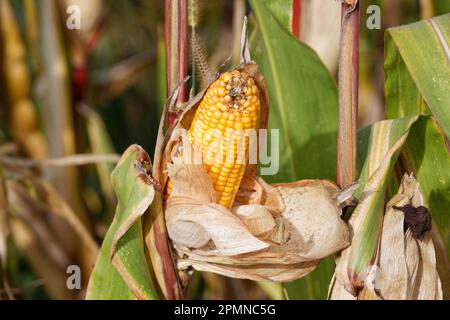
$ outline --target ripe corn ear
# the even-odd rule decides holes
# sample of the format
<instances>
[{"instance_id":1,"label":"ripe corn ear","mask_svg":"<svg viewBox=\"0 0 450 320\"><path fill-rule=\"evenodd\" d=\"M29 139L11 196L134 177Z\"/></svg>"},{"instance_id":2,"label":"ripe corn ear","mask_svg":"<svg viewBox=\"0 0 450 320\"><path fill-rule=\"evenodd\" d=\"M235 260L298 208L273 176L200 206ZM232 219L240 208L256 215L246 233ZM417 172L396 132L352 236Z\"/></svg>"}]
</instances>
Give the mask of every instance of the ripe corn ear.
<instances>
[{"instance_id":1,"label":"ripe corn ear","mask_svg":"<svg viewBox=\"0 0 450 320\"><path fill-rule=\"evenodd\" d=\"M260 118L260 99L259 90L254 81L249 75L237 70L222 74L215 82L210 85L197 110L188 132L189 137L195 151L201 151L204 166L211 180L218 197L218 203L224 207L231 208L249 160L249 147L252 135L246 130L257 130ZM168 190L169 194L171 186L169 181Z\"/></svg>"}]
</instances>

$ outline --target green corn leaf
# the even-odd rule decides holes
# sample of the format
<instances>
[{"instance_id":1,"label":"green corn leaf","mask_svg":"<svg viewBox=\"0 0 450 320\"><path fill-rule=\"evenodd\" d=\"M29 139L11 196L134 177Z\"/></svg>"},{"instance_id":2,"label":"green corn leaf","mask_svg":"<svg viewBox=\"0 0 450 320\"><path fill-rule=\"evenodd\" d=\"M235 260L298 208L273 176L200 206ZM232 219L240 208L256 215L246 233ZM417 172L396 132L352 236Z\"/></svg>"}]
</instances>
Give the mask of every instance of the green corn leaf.
<instances>
[{"instance_id":1,"label":"green corn leaf","mask_svg":"<svg viewBox=\"0 0 450 320\"><path fill-rule=\"evenodd\" d=\"M94 154L111 154L115 153L114 147L105 125L99 114L93 110L87 107L84 107L82 112L86 119L86 126L91 148ZM108 218L112 218L112 208L116 201L115 198L114 191L111 184L110 176L114 168L112 163L99 162L95 164L98 175L101 188L107 204L108 213L111 212ZM112 220L110 219L108 223Z\"/></svg>"},{"instance_id":2,"label":"green corn leaf","mask_svg":"<svg viewBox=\"0 0 450 320\"><path fill-rule=\"evenodd\" d=\"M337 264L335 274L330 286L332 289L337 278L355 296L363 286L371 266L376 264L375 260L382 226L385 203L386 192L389 186L394 166L410 132L412 126L416 123L419 116L412 116L399 119L379 121L358 131L358 161L360 188L356 194L360 201L351 216L349 223L353 231L353 237L351 245L342 252ZM333 292L331 297L337 293Z\"/></svg>"},{"instance_id":3,"label":"green corn leaf","mask_svg":"<svg viewBox=\"0 0 450 320\"><path fill-rule=\"evenodd\" d=\"M450 127L450 113L448 109L450 80L450 62L448 52L450 15L387 30L385 38L385 79L386 113L392 120L382 121L359 131L358 154L362 187L359 193L361 200L351 218L350 222L355 232L351 247L344 251L337 268L337 273L343 274L354 287L362 286L370 266L374 263L383 215L386 192L394 193L396 186L390 178L396 163L398 179L405 173L413 173L418 179L421 190L443 236L449 234L448 206L450 193L450 157L445 141L445 133ZM447 237L444 242L449 242Z\"/></svg>"},{"instance_id":4,"label":"green corn leaf","mask_svg":"<svg viewBox=\"0 0 450 320\"><path fill-rule=\"evenodd\" d=\"M399 166L402 172L413 172L420 184L420 188L426 203L430 210L443 238L446 248L448 257L450 254L450 217L448 209L450 204L450 157L444 135L435 119L430 118L428 119L422 119L414 126L408 139L405 147L401 154Z\"/></svg>"},{"instance_id":5,"label":"green corn leaf","mask_svg":"<svg viewBox=\"0 0 450 320\"><path fill-rule=\"evenodd\" d=\"M118 199L118 205L114 219L108 231L102 246L100 255L94 269L88 286L87 299L157 299L158 295L153 285L151 274L146 259L141 221L141 217L154 199L154 189L146 173L147 168L150 164L149 157L143 149L136 145L132 145L125 152L113 172L111 177L113 186Z\"/></svg>"},{"instance_id":6,"label":"green corn leaf","mask_svg":"<svg viewBox=\"0 0 450 320\"><path fill-rule=\"evenodd\" d=\"M325 178L334 179L336 174L336 163L337 119L338 101L336 84L315 52L307 46L298 41L282 28L266 6L263 1L251 1L258 23L258 35L260 39L251 43L254 58L259 65L268 85L270 104L269 129L280 129L280 169L278 174L274 176L267 176L268 180L284 182L307 178ZM262 45L257 47L259 41Z\"/></svg>"},{"instance_id":7,"label":"green corn leaf","mask_svg":"<svg viewBox=\"0 0 450 320\"><path fill-rule=\"evenodd\" d=\"M361 188L359 193L360 201L352 215L350 222L354 231L354 236L351 245L342 256L347 256L347 269L351 282L356 285L361 284L366 277L368 269L373 263L377 251L378 241L380 235L384 211L386 190L389 184L391 175L395 164L408 136L411 126L417 121L418 115L399 119L380 121L360 131L358 145L363 151L359 153L359 162L362 163L360 175Z\"/></svg>"},{"instance_id":8,"label":"green corn leaf","mask_svg":"<svg viewBox=\"0 0 450 320\"><path fill-rule=\"evenodd\" d=\"M385 72L386 76L385 87L387 117L395 118L407 115L426 114L433 114L429 119L421 118L413 128L401 155L399 168L404 172L413 172L419 181L421 190L437 224L446 246L447 254L450 254L450 216L447 211L450 203L450 156L445 137L449 137L450 123L450 53L448 49L450 45L450 13L443 16L420 22L396 28L388 29L385 39Z\"/></svg>"},{"instance_id":9,"label":"green corn leaf","mask_svg":"<svg viewBox=\"0 0 450 320\"><path fill-rule=\"evenodd\" d=\"M291 31L292 11L292 4L293 0L267 0L265 2L268 8L271 12L272 14L285 29Z\"/></svg>"},{"instance_id":10,"label":"green corn leaf","mask_svg":"<svg viewBox=\"0 0 450 320\"><path fill-rule=\"evenodd\" d=\"M326 178L335 180L336 174L336 157L338 96L336 85L332 78L318 56L312 49L296 40L285 27L286 21L280 23L283 19L279 13L273 7L275 2L255 1L250 2L257 20L257 29L251 42L252 56L259 65L268 87L270 104L269 129L279 129L280 162L278 174L271 176L263 176L268 182L286 182L309 178ZM333 270L333 262L330 258L323 261L313 273L307 277L286 285L287 293L291 299L326 299L327 289Z\"/></svg>"},{"instance_id":11,"label":"green corn leaf","mask_svg":"<svg viewBox=\"0 0 450 320\"><path fill-rule=\"evenodd\" d=\"M388 98L403 99L401 103L388 103L387 109L390 116L395 112L413 114L426 112L422 104L414 103L415 99L424 100L446 135L450 137L450 92L450 14L407 25L390 29L386 33L385 39L386 55L386 94ZM392 89L394 88L401 89L399 96ZM395 110L398 104L405 105L399 110ZM404 85L402 80L408 78Z\"/></svg>"}]
</instances>

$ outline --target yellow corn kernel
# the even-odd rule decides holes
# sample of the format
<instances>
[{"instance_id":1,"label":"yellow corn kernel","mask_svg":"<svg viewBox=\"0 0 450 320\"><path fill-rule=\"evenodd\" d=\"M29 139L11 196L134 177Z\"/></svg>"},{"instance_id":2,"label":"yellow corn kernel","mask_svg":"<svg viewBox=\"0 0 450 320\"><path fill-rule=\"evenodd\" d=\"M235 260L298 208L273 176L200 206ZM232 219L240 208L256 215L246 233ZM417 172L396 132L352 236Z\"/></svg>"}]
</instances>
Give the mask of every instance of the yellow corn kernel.
<instances>
[{"instance_id":1,"label":"yellow corn kernel","mask_svg":"<svg viewBox=\"0 0 450 320\"><path fill-rule=\"evenodd\" d=\"M210 177L218 196L218 203L228 208L232 206L246 168L248 161L249 140L247 135L244 135L244 131L250 129L257 130L260 114L260 104L259 91L253 79L246 73L235 70L223 74L215 82L211 84L199 106L189 129L189 137L194 148L200 145L204 166ZM244 151L245 163L238 163L238 157L242 155ZM167 192L169 195L171 186L169 181ZM219 130L220 136L215 132L209 130Z\"/></svg>"}]
</instances>

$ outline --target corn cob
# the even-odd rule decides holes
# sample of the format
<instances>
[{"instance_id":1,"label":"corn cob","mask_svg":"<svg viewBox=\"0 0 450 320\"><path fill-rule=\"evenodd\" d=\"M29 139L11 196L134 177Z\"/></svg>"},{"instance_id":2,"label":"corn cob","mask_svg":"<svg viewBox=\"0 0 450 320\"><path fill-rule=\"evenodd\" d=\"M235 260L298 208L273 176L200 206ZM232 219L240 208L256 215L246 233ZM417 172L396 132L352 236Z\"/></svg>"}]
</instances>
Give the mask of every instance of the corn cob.
<instances>
[{"instance_id":1,"label":"corn cob","mask_svg":"<svg viewBox=\"0 0 450 320\"><path fill-rule=\"evenodd\" d=\"M235 70L223 74L214 82L210 85L197 110L188 132L191 143L196 151L201 149L203 164L211 180L218 197L218 203L229 209L232 205L248 163L250 137L243 134L245 130L258 129L260 114L260 106L259 91L253 79L246 73ZM171 186L169 181L167 193L169 195Z\"/></svg>"}]
</instances>

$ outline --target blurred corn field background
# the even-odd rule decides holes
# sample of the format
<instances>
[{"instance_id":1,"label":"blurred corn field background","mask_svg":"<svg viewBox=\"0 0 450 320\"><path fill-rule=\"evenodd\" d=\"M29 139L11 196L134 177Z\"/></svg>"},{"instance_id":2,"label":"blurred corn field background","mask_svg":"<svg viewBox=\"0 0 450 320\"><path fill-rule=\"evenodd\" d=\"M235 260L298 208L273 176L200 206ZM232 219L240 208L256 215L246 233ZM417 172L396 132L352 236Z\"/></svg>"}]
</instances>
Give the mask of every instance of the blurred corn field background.
<instances>
[{"instance_id":1,"label":"blurred corn field background","mask_svg":"<svg viewBox=\"0 0 450 320\"><path fill-rule=\"evenodd\" d=\"M161 0L0 0L0 299L84 299L89 279L103 240L114 216L117 200L109 177L121 154L133 143L139 144L151 154L154 149L162 110L175 81L167 81L166 60L171 54L166 52L165 3ZM243 16L249 16L249 39L252 56L257 61L268 84L270 101L285 101L279 105L271 103L271 123L281 123L297 132L287 136L299 143L292 144L294 159L291 167L281 167L278 175L270 177L270 182L293 181L309 178L336 180L337 124L337 83L340 25L341 26L341 3L335 0L187 0L186 74L190 75L184 94L184 100L204 87L211 75L220 68L224 69L239 63ZM367 0L360 3L360 82L358 123L359 128L387 118L410 115L407 111L398 115L393 109L385 109L384 52L384 32L387 28L404 25L450 12L450 1L434 0ZM211 273L194 272L185 297L191 299L325 299L334 268L332 257L324 260L311 275L283 286L276 283L232 279ZM309 84L298 83L294 75L297 68L306 68L301 53L310 54L309 47L317 53L324 66L318 74L322 77ZM450 225L447 195L435 194L437 201L447 206L447 214L436 218L443 241L448 245ZM381 7L381 29L368 30L366 8L372 4ZM67 289L68 266L73 265L81 267L81 289ZM80 8L81 29L72 30L68 26L73 12L68 8ZM280 100L276 82L289 83L284 89L291 92ZM284 58L275 52L280 49L289 59L293 69L281 65ZM448 153L440 166L448 179ZM280 64L281 80L275 78L273 65ZM304 119L316 128L302 127ZM297 48L297 40L307 45ZM315 95L321 99L312 99L308 95ZM307 94L297 88L309 89ZM428 123L420 124L425 131ZM449 189L450 181L443 182Z\"/></svg>"}]
</instances>

